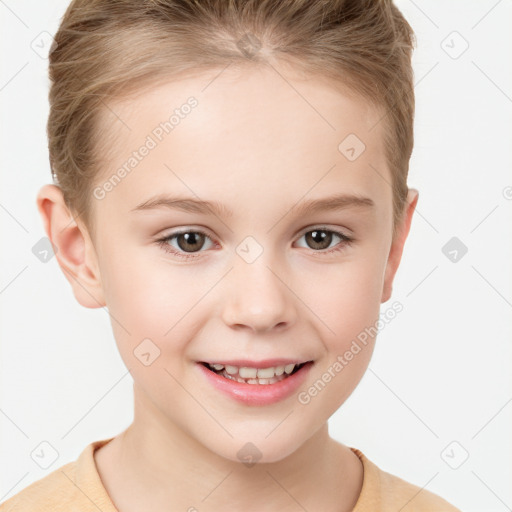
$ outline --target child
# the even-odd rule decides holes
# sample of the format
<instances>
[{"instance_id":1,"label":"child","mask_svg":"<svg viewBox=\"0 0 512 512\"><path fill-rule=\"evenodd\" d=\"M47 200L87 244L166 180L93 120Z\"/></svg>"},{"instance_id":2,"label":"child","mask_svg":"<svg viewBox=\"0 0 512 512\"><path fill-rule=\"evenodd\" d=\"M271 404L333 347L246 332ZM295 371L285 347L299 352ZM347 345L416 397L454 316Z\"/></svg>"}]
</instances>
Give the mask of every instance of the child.
<instances>
[{"instance_id":1,"label":"child","mask_svg":"<svg viewBox=\"0 0 512 512\"><path fill-rule=\"evenodd\" d=\"M390 0L74 0L63 17L50 57L49 151L55 185L44 185L36 201L59 263L79 303L87 308L108 307L118 349L134 380L134 422L120 435L89 444L77 459L27 487L2 505L1 511L100 510L104 512L241 510L248 511L457 511L442 498L381 470L359 450L340 443L329 437L327 421L352 393L366 370L372 354L381 303L388 301L419 194L405 184L413 142L414 95L411 56L414 37L410 26Z\"/></svg>"}]
</instances>

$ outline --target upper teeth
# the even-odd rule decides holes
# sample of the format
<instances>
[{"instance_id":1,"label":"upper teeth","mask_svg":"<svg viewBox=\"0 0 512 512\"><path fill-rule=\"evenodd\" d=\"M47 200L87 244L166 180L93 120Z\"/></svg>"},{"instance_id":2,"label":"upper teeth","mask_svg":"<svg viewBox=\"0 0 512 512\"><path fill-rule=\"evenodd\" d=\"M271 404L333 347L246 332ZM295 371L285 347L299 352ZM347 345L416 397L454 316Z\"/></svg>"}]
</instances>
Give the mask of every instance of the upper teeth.
<instances>
[{"instance_id":1,"label":"upper teeth","mask_svg":"<svg viewBox=\"0 0 512 512\"><path fill-rule=\"evenodd\" d=\"M238 374L240 378L248 379L255 378L267 378L269 379L273 377L282 375L284 373L291 374L296 366L295 362L287 365L265 368L241 367L219 364L215 364L209 365L217 371L225 369L228 374L233 375Z\"/></svg>"}]
</instances>

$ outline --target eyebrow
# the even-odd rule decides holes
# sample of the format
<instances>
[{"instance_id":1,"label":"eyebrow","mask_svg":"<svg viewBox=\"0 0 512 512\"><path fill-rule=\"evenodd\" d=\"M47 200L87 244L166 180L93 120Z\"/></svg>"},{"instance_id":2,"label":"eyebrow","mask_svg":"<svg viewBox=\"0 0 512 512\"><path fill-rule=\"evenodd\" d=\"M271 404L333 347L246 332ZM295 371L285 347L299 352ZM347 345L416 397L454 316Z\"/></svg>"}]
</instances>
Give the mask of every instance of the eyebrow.
<instances>
[{"instance_id":1,"label":"eyebrow","mask_svg":"<svg viewBox=\"0 0 512 512\"><path fill-rule=\"evenodd\" d=\"M209 201L192 198L163 195L158 195L147 200L141 203L131 210L135 212L161 208L177 209L187 212L203 214L207 215L213 213L220 217L233 217L233 212L229 208L216 201ZM343 194L339 195L335 195L320 199L311 199L298 204L290 209L288 213L291 213L297 216L305 216L324 211L340 210L350 208L359 208L370 209L374 207L374 201L370 198L358 195L348 194Z\"/></svg>"}]
</instances>

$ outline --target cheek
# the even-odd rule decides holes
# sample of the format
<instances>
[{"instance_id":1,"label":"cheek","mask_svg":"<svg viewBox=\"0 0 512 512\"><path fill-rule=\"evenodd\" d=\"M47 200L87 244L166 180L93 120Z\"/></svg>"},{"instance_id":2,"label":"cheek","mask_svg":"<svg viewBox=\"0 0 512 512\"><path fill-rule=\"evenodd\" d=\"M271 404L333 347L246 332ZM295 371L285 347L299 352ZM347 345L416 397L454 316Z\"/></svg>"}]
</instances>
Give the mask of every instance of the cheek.
<instances>
[{"instance_id":1,"label":"cheek","mask_svg":"<svg viewBox=\"0 0 512 512\"><path fill-rule=\"evenodd\" d=\"M357 386L369 364L375 343L376 328L379 317L383 267L377 260L378 256L374 258L332 267L316 280L318 287L310 287L307 295L309 303L315 306L311 308L321 321L317 322L325 354L320 361L314 377L298 394L298 401L305 414L320 421L332 415L347 399Z\"/></svg>"},{"instance_id":2,"label":"cheek","mask_svg":"<svg viewBox=\"0 0 512 512\"><path fill-rule=\"evenodd\" d=\"M322 268L318 266L310 272L303 273L301 280L301 297L317 318L321 319L322 330L326 335L324 339L331 346L327 348L340 350L366 327L373 325L378 318L383 284L383 259L376 254L345 261L339 264L328 264Z\"/></svg>"},{"instance_id":3,"label":"cheek","mask_svg":"<svg viewBox=\"0 0 512 512\"><path fill-rule=\"evenodd\" d=\"M108 281L106 288L106 300L112 313L117 315L118 319L124 323L129 331L153 333L160 338L182 318L204 292L204 287L197 278L196 273L177 266L167 265L159 258L153 258L135 256L121 264L111 263L106 270Z\"/></svg>"},{"instance_id":4,"label":"cheek","mask_svg":"<svg viewBox=\"0 0 512 512\"><path fill-rule=\"evenodd\" d=\"M146 255L145 260L134 258L116 264L111 260L104 269L109 281L104 283L105 293L115 339L122 358L128 368L141 366L137 358L138 348L146 346L150 353L159 353L154 366L169 366L169 361L174 361L175 367L179 354L184 350L187 340L194 335L191 328L199 299L207 292L206 286L199 281L194 273L181 268L172 268L160 260L151 261Z\"/></svg>"}]
</instances>

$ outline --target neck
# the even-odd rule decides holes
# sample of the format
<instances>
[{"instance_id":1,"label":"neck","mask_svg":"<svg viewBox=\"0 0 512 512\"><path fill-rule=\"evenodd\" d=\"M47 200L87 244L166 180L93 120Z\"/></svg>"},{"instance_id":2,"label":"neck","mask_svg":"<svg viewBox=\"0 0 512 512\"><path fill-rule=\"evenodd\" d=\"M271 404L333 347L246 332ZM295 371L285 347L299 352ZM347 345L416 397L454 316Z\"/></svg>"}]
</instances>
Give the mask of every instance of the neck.
<instances>
[{"instance_id":1,"label":"neck","mask_svg":"<svg viewBox=\"0 0 512 512\"><path fill-rule=\"evenodd\" d=\"M297 506L309 510L319 509L329 512L351 511L359 495L362 483L362 466L356 455L348 448L329 437L327 422L293 453L276 462L249 465L227 459L213 452L193 438L176 424L165 420L154 406L139 397L135 402L135 413L132 425L95 454L96 463L102 480L112 500L120 512L129 512L144 508L157 512L171 509L194 510L209 510L238 509L249 511L276 511L298 510Z\"/></svg>"}]
</instances>

